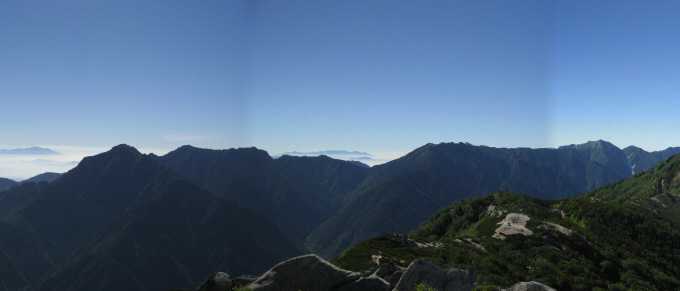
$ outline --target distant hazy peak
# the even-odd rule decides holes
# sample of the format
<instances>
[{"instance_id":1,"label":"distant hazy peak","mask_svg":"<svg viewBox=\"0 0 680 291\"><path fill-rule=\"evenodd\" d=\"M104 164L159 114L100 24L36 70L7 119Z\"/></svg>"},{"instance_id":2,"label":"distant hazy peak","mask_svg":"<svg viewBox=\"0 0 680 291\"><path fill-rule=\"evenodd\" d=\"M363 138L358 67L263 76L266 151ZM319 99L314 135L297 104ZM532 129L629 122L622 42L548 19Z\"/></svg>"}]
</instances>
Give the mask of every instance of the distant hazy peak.
<instances>
[{"instance_id":1,"label":"distant hazy peak","mask_svg":"<svg viewBox=\"0 0 680 291\"><path fill-rule=\"evenodd\" d=\"M39 146L33 146L33 147L22 149L4 149L0 150L0 155L61 155L61 153L55 151L47 148L37 147Z\"/></svg>"},{"instance_id":2,"label":"distant hazy peak","mask_svg":"<svg viewBox=\"0 0 680 291\"><path fill-rule=\"evenodd\" d=\"M372 154L364 152L355 151L337 150L324 150L326 151L306 152L300 152L296 151L290 152L286 152L279 155L290 155L294 156L305 155L357 155L372 156Z\"/></svg>"},{"instance_id":3,"label":"distant hazy peak","mask_svg":"<svg viewBox=\"0 0 680 291\"><path fill-rule=\"evenodd\" d=\"M37 182L45 181L49 183L50 182L58 178L63 174L60 173L47 172L40 174L25 180L21 181L21 183L32 182L39 183Z\"/></svg>"},{"instance_id":4,"label":"distant hazy peak","mask_svg":"<svg viewBox=\"0 0 680 291\"><path fill-rule=\"evenodd\" d=\"M219 157L232 156L248 157L250 159L268 160L273 158L265 151L254 147L231 148L227 149L212 149L200 148L189 145L184 145L166 154L159 158L166 159L174 159L183 156L200 156L209 159L215 159Z\"/></svg>"}]
</instances>

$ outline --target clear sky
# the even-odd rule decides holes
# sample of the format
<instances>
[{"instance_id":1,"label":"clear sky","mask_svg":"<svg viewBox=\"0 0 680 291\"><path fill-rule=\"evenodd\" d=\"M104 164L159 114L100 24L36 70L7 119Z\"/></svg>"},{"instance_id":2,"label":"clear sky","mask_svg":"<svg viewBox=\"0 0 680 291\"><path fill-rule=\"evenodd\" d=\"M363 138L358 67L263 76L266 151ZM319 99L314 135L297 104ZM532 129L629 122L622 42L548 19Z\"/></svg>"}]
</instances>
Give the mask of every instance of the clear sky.
<instances>
[{"instance_id":1,"label":"clear sky","mask_svg":"<svg viewBox=\"0 0 680 291\"><path fill-rule=\"evenodd\" d=\"M620 147L635 145L651 151L680 145L675 129L680 120L680 1L253 1L0 1L0 148L46 147L105 149L123 143L162 154L184 144L208 148L256 146L272 153L337 149L376 152L405 153L429 142L462 142L499 147L553 147L603 138Z\"/></svg>"}]
</instances>

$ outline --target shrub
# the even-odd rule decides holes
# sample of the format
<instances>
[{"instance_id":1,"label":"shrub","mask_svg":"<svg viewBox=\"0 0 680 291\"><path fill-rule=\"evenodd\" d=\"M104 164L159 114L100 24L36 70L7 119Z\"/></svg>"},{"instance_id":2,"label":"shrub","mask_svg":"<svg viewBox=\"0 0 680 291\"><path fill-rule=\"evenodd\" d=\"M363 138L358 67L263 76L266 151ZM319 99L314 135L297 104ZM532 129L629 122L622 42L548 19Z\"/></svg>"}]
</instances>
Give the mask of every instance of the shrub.
<instances>
[{"instance_id":1,"label":"shrub","mask_svg":"<svg viewBox=\"0 0 680 291\"><path fill-rule=\"evenodd\" d=\"M437 291L434 288L424 283L421 283L415 286L415 291Z\"/></svg>"}]
</instances>

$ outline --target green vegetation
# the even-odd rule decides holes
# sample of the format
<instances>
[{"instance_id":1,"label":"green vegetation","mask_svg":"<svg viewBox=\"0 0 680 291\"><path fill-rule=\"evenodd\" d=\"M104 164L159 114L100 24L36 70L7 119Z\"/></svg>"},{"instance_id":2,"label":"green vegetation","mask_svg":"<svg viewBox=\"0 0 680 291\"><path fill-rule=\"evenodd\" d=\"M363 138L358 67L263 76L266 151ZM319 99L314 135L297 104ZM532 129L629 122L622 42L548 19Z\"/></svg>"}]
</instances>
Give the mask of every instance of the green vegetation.
<instances>
[{"instance_id":1,"label":"green vegetation","mask_svg":"<svg viewBox=\"0 0 680 291\"><path fill-rule=\"evenodd\" d=\"M240 284L236 286L233 286L231 290L234 291L252 291L252 289L244 285L240 285Z\"/></svg>"},{"instance_id":2,"label":"green vegetation","mask_svg":"<svg viewBox=\"0 0 680 291\"><path fill-rule=\"evenodd\" d=\"M128 145L117 146L108 152L84 159L77 167L50 183L27 183L0 193L0 290L26 290L155 289L197 286L209 274L222 270L232 275L259 274L284 259L307 252L301 241L325 258L343 252L331 261L345 269L360 271L375 267L370 255L379 255L409 262L422 257L443 268L475 266L479 271L478 283L505 287L520 281L536 280L562 290L611 289L636 289L663 290L680 288L680 252L674 249L679 242L680 208L680 192L680 157L671 157L650 170L599 188L593 188L630 175L629 162L644 164L666 154L631 152L634 161L613 145L600 141L551 149L499 149L460 143L428 144L395 161L371 169L324 157L284 157L274 160L266 152L253 148L214 151L185 146L162 157L143 155ZM492 237L500 221L511 211L532 217L526 224L532 235L508 235L504 241ZM421 247L382 233L409 232L410 238L423 243L433 240L443 247ZM584 196L558 200L547 200L501 192L479 197L497 190L508 190L544 198L561 198L593 189Z\"/></svg>"},{"instance_id":3,"label":"green vegetation","mask_svg":"<svg viewBox=\"0 0 680 291\"><path fill-rule=\"evenodd\" d=\"M390 234L365 241L349 249L331 260L334 264L356 271L362 271L376 265L370 261L370 255L380 254L409 263L417 258L423 258L442 268L464 268L474 266L479 272L477 283L507 287L520 281L538 281L560 290L582 290L626 288L652 290L676 290L680 285L680 252L675 248L680 241L680 228L675 222L668 220L645 207L629 203L621 204L581 196L560 200L546 200L503 192L496 192L481 198L470 198L457 202L433 215L420 227L408 235L417 241L433 239L444 244L443 248L418 247L414 244L401 244L390 240ZM505 241L490 237L505 214L513 212L526 214L531 217L527 225L534 235L507 235ZM556 224L574 232L567 235L546 224ZM499 211L505 211L503 215L498 215Z\"/></svg>"},{"instance_id":4,"label":"green vegetation","mask_svg":"<svg viewBox=\"0 0 680 291\"><path fill-rule=\"evenodd\" d=\"M659 163L652 169L642 172L637 173L633 177L615 182L605 186L590 191L585 195L602 198L613 201L622 202L629 201L636 198L652 197L663 193L680 194L680 165L680 155L676 155L668 159Z\"/></svg>"},{"instance_id":5,"label":"green vegetation","mask_svg":"<svg viewBox=\"0 0 680 291\"><path fill-rule=\"evenodd\" d=\"M508 191L547 199L566 198L627 177L631 176L627 158L623 151L610 143L603 141L594 141L579 145L564 146L557 149L496 148L459 143L428 144L395 161L373 168L365 179L353 192L346 196L346 205L310 234L305 242L312 251L324 257L333 257L347 248L371 237L393 232L406 233L418 227L421 222L440 209L464 198L481 196L496 191ZM473 233L467 233L468 236L477 236Z\"/></svg>"},{"instance_id":6,"label":"green vegetation","mask_svg":"<svg viewBox=\"0 0 680 291\"><path fill-rule=\"evenodd\" d=\"M423 283L418 283L420 284L416 285L414 290L417 291L436 291L435 289L427 284Z\"/></svg>"}]
</instances>

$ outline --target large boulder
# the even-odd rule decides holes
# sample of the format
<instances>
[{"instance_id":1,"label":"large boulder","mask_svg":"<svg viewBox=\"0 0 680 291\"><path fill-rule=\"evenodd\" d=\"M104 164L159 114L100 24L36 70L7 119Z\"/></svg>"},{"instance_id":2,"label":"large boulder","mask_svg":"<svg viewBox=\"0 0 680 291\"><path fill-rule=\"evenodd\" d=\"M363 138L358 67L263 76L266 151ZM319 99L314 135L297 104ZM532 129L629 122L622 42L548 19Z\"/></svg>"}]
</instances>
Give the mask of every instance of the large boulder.
<instances>
[{"instance_id":1,"label":"large boulder","mask_svg":"<svg viewBox=\"0 0 680 291\"><path fill-rule=\"evenodd\" d=\"M437 290L442 291L470 291L474 288L474 284L476 280L477 274L476 270L472 267L468 267L467 271L459 269L444 270L422 259L420 259L411 263L395 287L395 291L411 291L420 283L425 283Z\"/></svg>"},{"instance_id":2,"label":"large boulder","mask_svg":"<svg viewBox=\"0 0 680 291\"><path fill-rule=\"evenodd\" d=\"M383 279L389 283L391 287L395 287L397 285L404 273L404 271L403 270L400 270L396 271Z\"/></svg>"},{"instance_id":3,"label":"large boulder","mask_svg":"<svg viewBox=\"0 0 680 291\"><path fill-rule=\"evenodd\" d=\"M253 291L294 291L303 290L307 291L316 290L328 290L335 289L348 283L356 281L361 277L361 273L355 273L341 269L329 263L316 255L307 255L293 258L278 264L258 278L252 283L248 285ZM364 283L376 283L372 281Z\"/></svg>"},{"instance_id":4,"label":"large boulder","mask_svg":"<svg viewBox=\"0 0 680 291\"><path fill-rule=\"evenodd\" d=\"M228 274L222 272L218 272L211 277L207 280L199 287L198 291L227 291L231 290L232 286L232 282Z\"/></svg>"},{"instance_id":5,"label":"large boulder","mask_svg":"<svg viewBox=\"0 0 680 291\"><path fill-rule=\"evenodd\" d=\"M381 265L378 269L374 274L379 277L384 279L389 276L398 271L404 271L404 268L403 268L399 266L394 262L389 262Z\"/></svg>"},{"instance_id":6,"label":"large boulder","mask_svg":"<svg viewBox=\"0 0 680 291\"><path fill-rule=\"evenodd\" d=\"M390 284L384 280L376 276L371 276L369 277L362 278L356 281L345 284L334 290L339 291L390 291Z\"/></svg>"},{"instance_id":7,"label":"large boulder","mask_svg":"<svg viewBox=\"0 0 680 291\"><path fill-rule=\"evenodd\" d=\"M514 285L507 289L505 290L508 291L556 291L556 289L554 289L546 285L536 282L532 281L530 282L521 282Z\"/></svg>"},{"instance_id":8,"label":"large boulder","mask_svg":"<svg viewBox=\"0 0 680 291\"><path fill-rule=\"evenodd\" d=\"M395 287L401 277L404 273L405 269L401 267L394 262L390 262L383 264L375 271L373 275L383 279L388 283L389 283L391 287Z\"/></svg>"}]
</instances>

